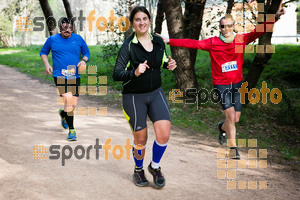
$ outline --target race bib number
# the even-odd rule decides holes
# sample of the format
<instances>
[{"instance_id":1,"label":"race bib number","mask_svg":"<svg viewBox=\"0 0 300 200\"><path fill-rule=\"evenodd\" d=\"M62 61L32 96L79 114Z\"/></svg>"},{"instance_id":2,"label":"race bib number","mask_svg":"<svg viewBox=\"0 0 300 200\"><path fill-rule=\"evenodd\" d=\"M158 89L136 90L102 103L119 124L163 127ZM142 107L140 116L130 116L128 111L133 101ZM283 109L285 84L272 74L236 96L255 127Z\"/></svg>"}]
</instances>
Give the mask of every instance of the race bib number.
<instances>
[{"instance_id":1,"label":"race bib number","mask_svg":"<svg viewBox=\"0 0 300 200\"><path fill-rule=\"evenodd\" d=\"M223 73L226 72L234 71L238 69L237 67L237 63L236 61L233 61L229 62L222 64L221 68L222 66L222 71Z\"/></svg>"}]
</instances>

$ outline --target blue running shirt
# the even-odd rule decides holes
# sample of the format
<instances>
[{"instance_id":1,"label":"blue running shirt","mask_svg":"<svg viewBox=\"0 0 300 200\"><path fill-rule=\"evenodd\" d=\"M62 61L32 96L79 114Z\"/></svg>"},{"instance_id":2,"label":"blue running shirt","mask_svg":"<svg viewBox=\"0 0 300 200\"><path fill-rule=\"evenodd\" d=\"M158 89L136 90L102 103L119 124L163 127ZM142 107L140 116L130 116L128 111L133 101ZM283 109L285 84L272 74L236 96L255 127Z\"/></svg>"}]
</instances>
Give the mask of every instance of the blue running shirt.
<instances>
[{"instance_id":1,"label":"blue running shirt","mask_svg":"<svg viewBox=\"0 0 300 200\"><path fill-rule=\"evenodd\" d=\"M76 67L76 70L75 76L78 78L80 77L80 74L78 74L78 70L77 65L79 63L80 59L80 55L81 53L83 58L85 55L89 59L90 57L90 53L86 43L80 35L72 33L70 38L64 39L60 34L56 34L49 37L45 43L41 50L40 55L48 55L51 49L52 53L53 65L53 77L63 76L67 75L62 73L69 69L67 67L72 65Z\"/></svg>"}]
</instances>

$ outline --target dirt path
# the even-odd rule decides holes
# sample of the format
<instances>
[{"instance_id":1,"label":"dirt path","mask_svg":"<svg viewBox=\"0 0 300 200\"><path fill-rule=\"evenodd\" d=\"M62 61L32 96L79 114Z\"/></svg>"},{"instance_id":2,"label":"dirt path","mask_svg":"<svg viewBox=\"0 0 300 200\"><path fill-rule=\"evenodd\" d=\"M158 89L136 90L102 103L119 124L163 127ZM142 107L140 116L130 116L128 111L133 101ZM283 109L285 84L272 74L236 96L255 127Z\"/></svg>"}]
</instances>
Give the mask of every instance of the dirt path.
<instances>
[{"instance_id":1,"label":"dirt path","mask_svg":"<svg viewBox=\"0 0 300 200\"><path fill-rule=\"evenodd\" d=\"M73 149L78 145L82 145L87 150L88 145L94 145L99 137L99 144L103 145L108 138L112 139L111 143L112 148L119 143L123 148L128 137L132 145L132 139L129 127L120 109L108 108L108 116L75 116L75 123L79 141L70 143L66 139L67 131L60 128L58 110L60 106L56 105L56 93L54 84L43 83L19 72L16 69L0 66L0 199L295 199L299 199L299 177L292 178L291 173L282 172L279 165L270 165L265 169L236 169L236 178L232 181L268 181L267 189L227 189L227 179L217 179L217 153L220 146L215 142L209 142L202 136L190 135L173 127L172 134L166 153L162 160L161 165L167 181L166 187L160 190L154 189L151 175L146 171L147 177L151 183L151 187L139 188L132 183L133 161L130 153L130 160L126 160L126 150L122 159L114 160L111 148L108 154L108 160L104 160L104 149L100 149L99 160L95 159L95 149L90 150L90 159L84 158L80 160L76 159L74 155L62 165L61 158L57 160L44 159L38 161L33 155L33 149L38 145L42 145L49 150L50 145L60 145L59 153L65 145L70 145ZM147 166L151 158L152 143L154 139L154 132L150 124L146 156L144 165ZM82 96L78 106L101 106L101 104ZM245 150L241 155L244 159L248 158ZM49 151L46 155L50 155Z\"/></svg>"}]
</instances>

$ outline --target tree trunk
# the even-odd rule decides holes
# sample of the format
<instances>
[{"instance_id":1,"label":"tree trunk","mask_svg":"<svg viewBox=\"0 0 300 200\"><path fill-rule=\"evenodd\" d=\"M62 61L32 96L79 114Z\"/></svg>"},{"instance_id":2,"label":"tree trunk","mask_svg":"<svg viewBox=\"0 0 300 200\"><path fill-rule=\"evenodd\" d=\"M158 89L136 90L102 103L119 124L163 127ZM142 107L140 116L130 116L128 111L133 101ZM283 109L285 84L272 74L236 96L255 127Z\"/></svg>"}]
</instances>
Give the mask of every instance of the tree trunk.
<instances>
[{"instance_id":1,"label":"tree trunk","mask_svg":"<svg viewBox=\"0 0 300 200\"><path fill-rule=\"evenodd\" d=\"M259 78L264 69L272 55L272 53L260 53L256 53L256 54L250 69L245 79L248 83L248 88L249 90L255 87L256 87ZM270 4L265 6L265 10L268 12L264 12L264 14L268 13L269 14L275 14L278 9L280 4L280 0L273 0ZM265 47L265 52L266 52L266 45L271 45L271 40L273 32L269 32L262 35L259 39L259 45L264 45ZM261 0L257 2L260 3L265 2Z\"/></svg>"},{"instance_id":2,"label":"tree trunk","mask_svg":"<svg viewBox=\"0 0 300 200\"><path fill-rule=\"evenodd\" d=\"M1 40L0 41L4 42L3 43L2 49L3 48L8 48L10 46L9 41L9 36L5 35L1 35Z\"/></svg>"},{"instance_id":3,"label":"tree trunk","mask_svg":"<svg viewBox=\"0 0 300 200\"><path fill-rule=\"evenodd\" d=\"M184 37L187 38L198 40L200 35L202 25L204 10L206 0L197 0L195 1L187 1L185 5L186 11L185 9L184 20L184 27L185 25L184 31L185 29ZM197 55L197 49L189 49L190 55L190 59L191 67L194 68Z\"/></svg>"},{"instance_id":4,"label":"tree trunk","mask_svg":"<svg viewBox=\"0 0 300 200\"><path fill-rule=\"evenodd\" d=\"M48 2L48 0L39 0L40 4L46 20L47 25L49 32L50 35L56 34L58 31L57 32L57 28L56 25L57 27L56 21L53 15L53 13L50 6Z\"/></svg>"},{"instance_id":5,"label":"tree trunk","mask_svg":"<svg viewBox=\"0 0 300 200\"><path fill-rule=\"evenodd\" d=\"M150 0L148 0L149 8L149 12L151 17L151 21L150 28L151 33L153 33L153 20L152 7L152 1Z\"/></svg>"},{"instance_id":6,"label":"tree trunk","mask_svg":"<svg viewBox=\"0 0 300 200\"><path fill-rule=\"evenodd\" d=\"M176 60L177 64L177 69L174 70L175 74L176 86L183 91L188 88L197 88L198 85L194 69L191 65L190 58L189 60L190 55L189 50L185 48L181 47L175 47L171 46L172 57ZM167 23L168 30L170 38L184 38L184 28L183 23L181 3L177 0L164 0L164 5Z\"/></svg>"},{"instance_id":7,"label":"tree trunk","mask_svg":"<svg viewBox=\"0 0 300 200\"><path fill-rule=\"evenodd\" d=\"M73 16L70 4L68 0L63 0L63 2L67 16L70 20L71 18L72 20Z\"/></svg>"},{"instance_id":8,"label":"tree trunk","mask_svg":"<svg viewBox=\"0 0 300 200\"><path fill-rule=\"evenodd\" d=\"M73 19L73 16L70 4L68 0L63 0L63 2L67 16L68 19ZM75 23L73 23L73 32L76 33Z\"/></svg>"},{"instance_id":9,"label":"tree trunk","mask_svg":"<svg viewBox=\"0 0 300 200\"><path fill-rule=\"evenodd\" d=\"M21 43L21 47L25 47L25 42L26 34L25 36L26 32L24 31L22 31Z\"/></svg>"},{"instance_id":10,"label":"tree trunk","mask_svg":"<svg viewBox=\"0 0 300 200\"><path fill-rule=\"evenodd\" d=\"M161 34L162 28L162 24L164 20L164 10L162 1L164 0L159 0L157 6L157 12L155 22L155 28L154 32L157 33Z\"/></svg>"},{"instance_id":11,"label":"tree trunk","mask_svg":"<svg viewBox=\"0 0 300 200\"><path fill-rule=\"evenodd\" d=\"M234 6L234 0L228 0L228 5L226 10L226 14L231 14L233 6Z\"/></svg>"},{"instance_id":12,"label":"tree trunk","mask_svg":"<svg viewBox=\"0 0 300 200\"><path fill-rule=\"evenodd\" d=\"M272 55L272 53L256 53L256 55L254 59L250 69L245 79L248 83L248 86L249 90L256 87L256 85L260 76L268 62ZM271 43L271 41L272 33L266 33L259 38L259 45L270 45Z\"/></svg>"},{"instance_id":13,"label":"tree trunk","mask_svg":"<svg viewBox=\"0 0 300 200\"><path fill-rule=\"evenodd\" d=\"M128 14L127 18L129 19L129 15L131 12L133 8L135 3L137 3L133 0L129 0L128 2L127 0L129 14ZM124 34L125 39L130 36L133 32L132 26L130 25L128 29Z\"/></svg>"}]
</instances>

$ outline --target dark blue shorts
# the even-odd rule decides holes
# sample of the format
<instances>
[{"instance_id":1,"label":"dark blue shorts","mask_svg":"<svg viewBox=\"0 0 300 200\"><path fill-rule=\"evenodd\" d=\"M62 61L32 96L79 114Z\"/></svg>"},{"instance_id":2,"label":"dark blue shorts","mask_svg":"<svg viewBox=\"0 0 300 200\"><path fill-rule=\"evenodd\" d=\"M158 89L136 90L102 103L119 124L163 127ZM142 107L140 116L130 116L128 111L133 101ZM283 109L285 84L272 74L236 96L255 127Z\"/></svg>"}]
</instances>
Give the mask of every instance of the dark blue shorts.
<instances>
[{"instance_id":1,"label":"dark blue shorts","mask_svg":"<svg viewBox=\"0 0 300 200\"><path fill-rule=\"evenodd\" d=\"M239 83L227 85L214 85L214 90L216 93L216 95L220 95L220 102L223 109L224 110L229 109L227 108L234 107L235 109L235 111L241 111L242 109L241 98L238 89L241 88L242 83L240 81Z\"/></svg>"},{"instance_id":2,"label":"dark blue shorts","mask_svg":"<svg viewBox=\"0 0 300 200\"><path fill-rule=\"evenodd\" d=\"M129 123L131 128L133 132L139 131L147 127L146 121L148 116L153 123L160 120L166 120L170 121L170 113L168 103L162 88L161 87L151 92L139 94L123 94L123 110L125 117Z\"/></svg>"}]
</instances>

